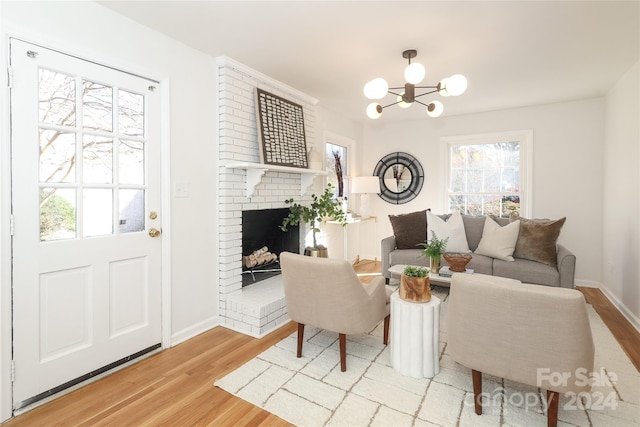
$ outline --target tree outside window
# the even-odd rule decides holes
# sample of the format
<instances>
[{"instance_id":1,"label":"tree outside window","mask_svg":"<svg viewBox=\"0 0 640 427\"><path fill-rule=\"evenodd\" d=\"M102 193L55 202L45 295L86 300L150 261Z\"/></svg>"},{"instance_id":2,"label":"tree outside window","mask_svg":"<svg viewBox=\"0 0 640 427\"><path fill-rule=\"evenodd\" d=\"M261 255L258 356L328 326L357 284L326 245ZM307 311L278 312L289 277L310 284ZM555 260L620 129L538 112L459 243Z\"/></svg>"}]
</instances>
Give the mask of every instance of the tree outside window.
<instances>
[{"instance_id":1,"label":"tree outside window","mask_svg":"<svg viewBox=\"0 0 640 427\"><path fill-rule=\"evenodd\" d=\"M325 165L328 173L326 182L332 184L335 190L334 197L346 197L348 192L344 180L347 175L347 161L348 152L347 147L327 142L325 145Z\"/></svg>"}]
</instances>

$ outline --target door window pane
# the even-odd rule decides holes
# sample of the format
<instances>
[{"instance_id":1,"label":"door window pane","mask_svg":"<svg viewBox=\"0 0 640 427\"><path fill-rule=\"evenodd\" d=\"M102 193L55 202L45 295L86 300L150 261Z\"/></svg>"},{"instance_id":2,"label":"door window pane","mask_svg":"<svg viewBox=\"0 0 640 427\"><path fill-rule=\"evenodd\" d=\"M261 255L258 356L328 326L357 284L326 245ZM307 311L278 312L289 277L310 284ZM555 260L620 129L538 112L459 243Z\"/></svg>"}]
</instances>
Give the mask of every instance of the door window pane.
<instances>
[{"instance_id":1,"label":"door window pane","mask_svg":"<svg viewBox=\"0 0 640 427\"><path fill-rule=\"evenodd\" d=\"M113 183L113 143L112 139L98 136L84 135L83 142L83 183Z\"/></svg>"},{"instance_id":2,"label":"door window pane","mask_svg":"<svg viewBox=\"0 0 640 427\"><path fill-rule=\"evenodd\" d=\"M119 147L119 182L122 184L137 184L142 185L145 183L144 176L144 143L136 141L126 140L120 140Z\"/></svg>"},{"instance_id":3,"label":"door window pane","mask_svg":"<svg viewBox=\"0 0 640 427\"><path fill-rule=\"evenodd\" d=\"M40 129L40 159L39 178L40 182L75 182L75 160L76 156L75 133L70 133L52 130Z\"/></svg>"},{"instance_id":4,"label":"door window pane","mask_svg":"<svg viewBox=\"0 0 640 427\"><path fill-rule=\"evenodd\" d=\"M84 236L88 237L93 236L108 235L113 233L113 198L111 189L84 189L83 206L84 211L83 216L83 224Z\"/></svg>"},{"instance_id":5,"label":"door window pane","mask_svg":"<svg viewBox=\"0 0 640 427\"><path fill-rule=\"evenodd\" d=\"M122 90L119 90L119 133L131 136L144 137L144 96L126 91Z\"/></svg>"},{"instance_id":6,"label":"door window pane","mask_svg":"<svg viewBox=\"0 0 640 427\"><path fill-rule=\"evenodd\" d=\"M82 98L83 106L83 127L86 129L105 131L109 132L113 130L113 88L89 81L83 81L83 94Z\"/></svg>"},{"instance_id":7,"label":"door window pane","mask_svg":"<svg viewBox=\"0 0 640 427\"><path fill-rule=\"evenodd\" d=\"M145 227L145 190L120 190L119 205L120 213L119 217L120 233L124 233L144 231Z\"/></svg>"},{"instance_id":8,"label":"door window pane","mask_svg":"<svg viewBox=\"0 0 640 427\"><path fill-rule=\"evenodd\" d=\"M347 195L348 189L344 187L344 179L347 175L347 158L348 152L347 147L334 144L327 142L325 146L326 148L325 159L326 169L328 173L327 178L327 182L333 185L335 197L342 197Z\"/></svg>"},{"instance_id":9,"label":"door window pane","mask_svg":"<svg viewBox=\"0 0 640 427\"><path fill-rule=\"evenodd\" d=\"M76 102L75 79L74 77L61 73L44 69L39 69L39 119L41 123L54 124L64 126L75 126L76 120Z\"/></svg>"},{"instance_id":10,"label":"door window pane","mask_svg":"<svg viewBox=\"0 0 640 427\"><path fill-rule=\"evenodd\" d=\"M46 241L68 239L72 239L76 237L76 189L44 188L40 190L40 241Z\"/></svg>"}]
</instances>

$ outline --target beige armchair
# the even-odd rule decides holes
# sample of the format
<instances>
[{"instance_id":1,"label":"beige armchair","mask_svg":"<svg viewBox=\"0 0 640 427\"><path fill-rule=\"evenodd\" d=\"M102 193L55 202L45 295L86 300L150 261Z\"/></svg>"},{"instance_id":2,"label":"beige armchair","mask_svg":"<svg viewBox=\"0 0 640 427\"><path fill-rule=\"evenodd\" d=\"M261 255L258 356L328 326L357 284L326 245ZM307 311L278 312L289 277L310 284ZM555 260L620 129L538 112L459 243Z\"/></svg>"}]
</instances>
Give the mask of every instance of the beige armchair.
<instances>
[{"instance_id":1,"label":"beige armchair","mask_svg":"<svg viewBox=\"0 0 640 427\"><path fill-rule=\"evenodd\" d=\"M547 390L547 417L549 426L557 426L559 393L590 391L590 386L584 379L584 373L592 373L594 360L594 346L584 297L579 290L523 284L516 280L478 274L457 273L453 275L448 305L448 338L447 351L456 362L472 369L475 409L476 414L482 415L482 372Z\"/></svg>"},{"instance_id":2,"label":"beige armchair","mask_svg":"<svg viewBox=\"0 0 640 427\"><path fill-rule=\"evenodd\" d=\"M308 324L323 329L339 333L341 371L346 371L346 335L367 333L384 318L384 344L388 344L388 336L390 315L389 296L392 290L387 290L382 277L377 277L370 283L361 283L352 266L347 261L304 256L283 251L280 256L286 303L290 318L298 324L297 357L301 357L304 332L304 326Z\"/></svg>"}]
</instances>

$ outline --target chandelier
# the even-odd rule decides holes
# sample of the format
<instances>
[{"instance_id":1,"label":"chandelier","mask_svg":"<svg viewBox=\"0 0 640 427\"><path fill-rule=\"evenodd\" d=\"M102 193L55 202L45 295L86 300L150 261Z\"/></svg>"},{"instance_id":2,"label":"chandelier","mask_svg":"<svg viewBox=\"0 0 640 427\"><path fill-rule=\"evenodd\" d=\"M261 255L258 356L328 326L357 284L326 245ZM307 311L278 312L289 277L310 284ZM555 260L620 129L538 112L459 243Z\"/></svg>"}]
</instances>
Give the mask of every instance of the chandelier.
<instances>
[{"instance_id":1,"label":"chandelier","mask_svg":"<svg viewBox=\"0 0 640 427\"><path fill-rule=\"evenodd\" d=\"M408 60L408 65L405 70L404 75L406 82L404 86L390 88L387 82L382 78L373 79L364 86L364 93L367 98L374 100L384 98L387 94L396 95L396 102L384 106L376 102L370 103L366 110L367 116L372 119L376 119L380 117L384 108L396 105L402 108L410 108L415 102L426 107L426 113L431 117L437 117L441 115L444 109L443 103L436 100L425 104L416 98L435 93L439 93L442 97L462 95L467 87L467 80L462 74L455 74L450 77L443 79L435 86L418 86L425 77L425 70L424 65L410 61L417 56L417 50L405 50L401 55ZM424 93L416 94L416 89L427 89Z\"/></svg>"}]
</instances>

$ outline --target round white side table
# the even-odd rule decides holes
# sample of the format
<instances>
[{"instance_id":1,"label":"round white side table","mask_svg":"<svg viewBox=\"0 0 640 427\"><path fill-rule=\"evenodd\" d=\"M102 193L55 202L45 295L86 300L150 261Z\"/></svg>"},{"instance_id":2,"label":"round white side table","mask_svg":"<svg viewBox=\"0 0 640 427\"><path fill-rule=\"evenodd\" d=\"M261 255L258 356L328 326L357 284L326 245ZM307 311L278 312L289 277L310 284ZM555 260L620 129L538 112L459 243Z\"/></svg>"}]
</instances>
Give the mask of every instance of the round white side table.
<instances>
[{"instance_id":1,"label":"round white side table","mask_svg":"<svg viewBox=\"0 0 640 427\"><path fill-rule=\"evenodd\" d=\"M394 292L390 298L391 309L390 342L390 356L392 368L404 375L416 378L432 378L440 371L439 358L439 327L440 299L432 295L430 302L418 303L406 301L401 299L398 292Z\"/></svg>"}]
</instances>

